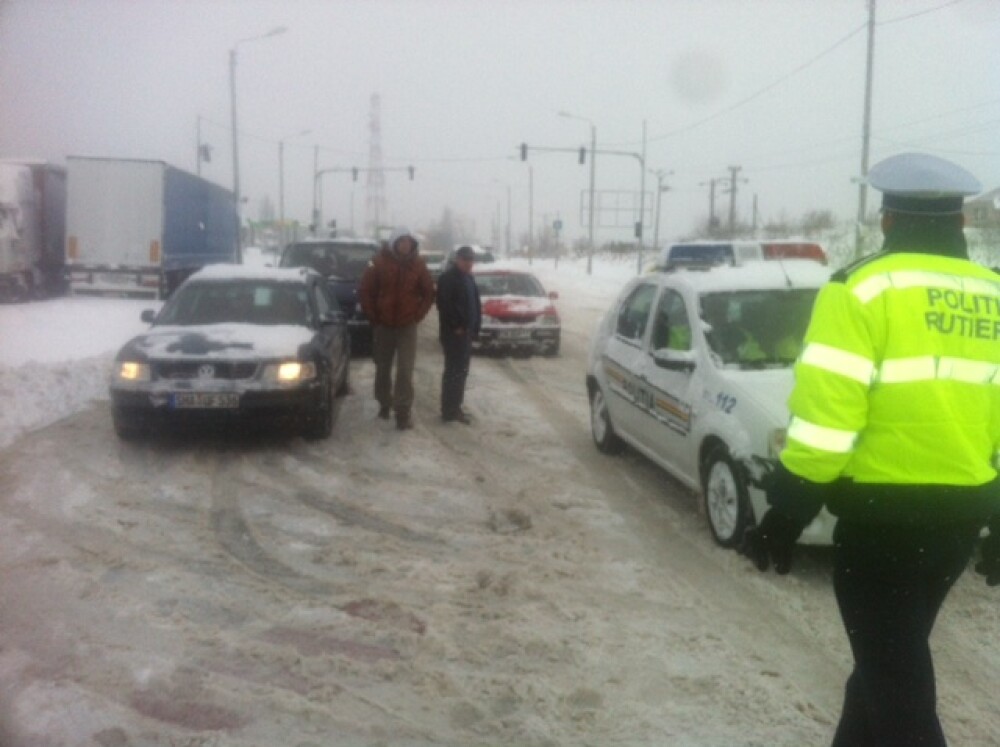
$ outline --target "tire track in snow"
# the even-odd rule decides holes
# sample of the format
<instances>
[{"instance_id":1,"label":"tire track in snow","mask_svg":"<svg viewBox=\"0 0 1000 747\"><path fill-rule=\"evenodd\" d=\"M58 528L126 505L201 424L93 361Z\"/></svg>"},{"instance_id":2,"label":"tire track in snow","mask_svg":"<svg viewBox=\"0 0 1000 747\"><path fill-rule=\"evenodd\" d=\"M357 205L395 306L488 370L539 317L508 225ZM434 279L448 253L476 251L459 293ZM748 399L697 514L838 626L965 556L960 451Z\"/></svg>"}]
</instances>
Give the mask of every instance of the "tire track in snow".
<instances>
[{"instance_id":1,"label":"tire track in snow","mask_svg":"<svg viewBox=\"0 0 1000 747\"><path fill-rule=\"evenodd\" d=\"M238 484L233 475L232 464L233 458L231 452L219 454L219 463L212 477L212 487L210 521L213 532L220 546L244 567L254 573L295 591L311 595L327 597L335 591L332 585L302 574L268 554L257 541L241 510L238 494Z\"/></svg>"}]
</instances>

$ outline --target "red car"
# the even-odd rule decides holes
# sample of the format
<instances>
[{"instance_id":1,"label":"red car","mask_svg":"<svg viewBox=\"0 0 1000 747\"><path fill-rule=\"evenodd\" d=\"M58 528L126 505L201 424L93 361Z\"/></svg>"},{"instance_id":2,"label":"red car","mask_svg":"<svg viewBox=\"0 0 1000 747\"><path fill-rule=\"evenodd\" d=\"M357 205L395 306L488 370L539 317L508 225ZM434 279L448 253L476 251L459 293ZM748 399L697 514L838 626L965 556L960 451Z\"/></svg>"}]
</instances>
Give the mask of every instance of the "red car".
<instances>
[{"instance_id":1,"label":"red car","mask_svg":"<svg viewBox=\"0 0 1000 747\"><path fill-rule=\"evenodd\" d=\"M511 270L484 269L475 271L474 276L482 300L482 321L480 335L475 345L477 349L528 353L535 352L550 356L557 355L560 347L561 321L553 303L559 296L554 292L547 294L538 279L530 273Z\"/></svg>"}]
</instances>

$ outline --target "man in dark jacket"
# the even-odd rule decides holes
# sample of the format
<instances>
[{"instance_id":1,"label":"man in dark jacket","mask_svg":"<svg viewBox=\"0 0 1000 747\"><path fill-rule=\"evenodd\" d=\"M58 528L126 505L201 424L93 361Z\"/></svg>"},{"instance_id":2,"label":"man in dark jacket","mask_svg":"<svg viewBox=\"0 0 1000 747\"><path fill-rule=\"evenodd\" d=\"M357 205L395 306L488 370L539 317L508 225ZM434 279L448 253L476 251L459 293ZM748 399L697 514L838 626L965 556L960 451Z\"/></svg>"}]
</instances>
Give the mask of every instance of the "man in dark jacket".
<instances>
[{"instance_id":1,"label":"man in dark jacket","mask_svg":"<svg viewBox=\"0 0 1000 747\"><path fill-rule=\"evenodd\" d=\"M481 302L475 281L471 274L475 258L474 252L468 245L457 249L453 265L439 277L437 293L437 306L439 314L440 334L445 360L441 391L441 415L444 422L457 421L468 425L471 421L467 413L462 409L465 387L470 365L472 341L478 336L481 319Z\"/></svg>"},{"instance_id":2,"label":"man in dark jacket","mask_svg":"<svg viewBox=\"0 0 1000 747\"><path fill-rule=\"evenodd\" d=\"M388 419L395 408L397 428L401 430L412 428L411 410L414 397L413 380L416 353L417 327L434 303L434 284L425 263L418 255L418 242L407 230L398 230L363 275L359 289L359 301L373 328L373 356L376 366L374 393L380 407L379 418ZM397 361L395 383L393 387L392 370L394 357Z\"/></svg>"}]
</instances>

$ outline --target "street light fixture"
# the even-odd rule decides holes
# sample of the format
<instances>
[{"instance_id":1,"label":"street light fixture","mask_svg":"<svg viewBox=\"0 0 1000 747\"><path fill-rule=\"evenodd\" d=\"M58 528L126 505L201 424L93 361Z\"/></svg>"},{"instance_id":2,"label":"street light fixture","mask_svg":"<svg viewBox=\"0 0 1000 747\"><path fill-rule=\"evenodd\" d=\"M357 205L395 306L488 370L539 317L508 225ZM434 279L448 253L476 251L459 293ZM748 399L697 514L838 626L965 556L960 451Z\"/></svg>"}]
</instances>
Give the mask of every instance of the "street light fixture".
<instances>
[{"instance_id":1,"label":"street light fixture","mask_svg":"<svg viewBox=\"0 0 1000 747\"><path fill-rule=\"evenodd\" d=\"M594 245L595 186L596 170L596 125L589 119L562 110L557 113L560 117L588 122L591 128L591 152L589 198L588 234L587 274L591 274Z\"/></svg>"},{"instance_id":2,"label":"street light fixture","mask_svg":"<svg viewBox=\"0 0 1000 747\"><path fill-rule=\"evenodd\" d=\"M663 184L665 178L674 174L673 170L669 171L662 170L650 171L656 178L657 182L656 214L654 231L653 248L654 252L658 251L659 247L660 217L661 213L661 203L662 193L670 190L670 187Z\"/></svg>"},{"instance_id":3,"label":"street light fixture","mask_svg":"<svg viewBox=\"0 0 1000 747\"><path fill-rule=\"evenodd\" d=\"M237 51L240 44L277 36L286 32L287 28L283 26L278 26L263 34L238 40L234 44L229 53L231 113L232 143L233 159L233 190L238 222L237 231L237 244L238 258L242 259L241 251L242 247L242 221L240 217L241 199L239 173L237 110L236 81Z\"/></svg>"},{"instance_id":4,"label":"street light fixture","mask_svg":"<svg viewBox=\"0 0 1000 747\"><path fill-rule=\"evenodd\" d=\"M284 142L292 138L304 136L311 133L311 129L306 129L299 132L288 135L278 140L279 166L279 215L281 248L283 249L287 241L285 221L284 200Z\"/></svg>"}]
</instances>

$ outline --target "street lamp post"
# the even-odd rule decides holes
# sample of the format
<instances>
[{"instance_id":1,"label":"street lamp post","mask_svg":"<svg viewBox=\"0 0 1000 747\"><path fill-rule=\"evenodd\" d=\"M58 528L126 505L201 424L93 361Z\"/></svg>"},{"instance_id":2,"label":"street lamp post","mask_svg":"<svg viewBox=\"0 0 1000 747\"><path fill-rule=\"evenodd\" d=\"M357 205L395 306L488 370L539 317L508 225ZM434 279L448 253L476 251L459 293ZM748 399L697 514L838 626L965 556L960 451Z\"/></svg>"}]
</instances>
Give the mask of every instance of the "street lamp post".
<instances>
[{"instance_id":1,"label":"street lamp post","mask_svg":"<svg viewBox=\"0 0 1000 747\"><path fill-rule=\"evenodd\" d=\"M287 241L284 204L284 144L286 140L296 137L304 136L311 133L311 130L307 129L279 139L278 143L279 165L279 215L281 248L283 249Z\"/></svg>"},{"instance_id":2,"label":"street lamp post","mask_svg":"<svg viewBox=\"0 0 1000 747\"><path fill-rule=\"evenodd\" d=\"M238 132L236 84L237 50L240 44L271 37L284 33L287 29L283 25L272 29L264 34L237 40L229 52L230 91L233 164L233 191L238 224L237 237L237 245L238 257L242 260L241 253L242 243L241 239L242 221L240 217L241 199L239 173Z\"/></svg>"},{"instance_id":3,"label":"street lamp post","mask_svg":"<svg viewBox=\"0 0 1000 747\"><path fill-rule=\"evenodd\" d=\"M593 121L561 110L558 115L566 118L575 119L589 123L591 130L591 151L589 197L588 234L587 274L591 274L594 244L595 187L596 171L596 126Z\"/></svg>"},{"instance_id":4,"label":"street lamp post","mask_svg":"<svg viewBox=\"0 0 1000 747\"><path fill-rule=\"evenodd\" d=\"M669 191L670 187L663 185L663 180L668 176L672 175L673 171L658 170L653 172L657 179L657 194L656 213L653 244L653 248L654 252L658 251L659 247L660 218L661 212L661 200L663 192Z\"/></svg>"}]
</instances>

